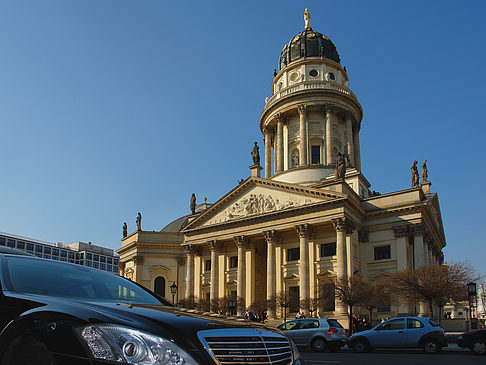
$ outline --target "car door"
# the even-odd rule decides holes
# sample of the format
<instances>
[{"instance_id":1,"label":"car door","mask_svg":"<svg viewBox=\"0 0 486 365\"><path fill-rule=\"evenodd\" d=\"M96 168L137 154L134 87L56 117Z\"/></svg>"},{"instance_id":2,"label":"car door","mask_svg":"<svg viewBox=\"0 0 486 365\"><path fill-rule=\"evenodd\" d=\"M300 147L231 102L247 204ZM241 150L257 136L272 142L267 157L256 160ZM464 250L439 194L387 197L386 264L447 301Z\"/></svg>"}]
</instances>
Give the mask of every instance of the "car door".
<instances>
[{"instance_id":1,"label":"car door","mask_svg":"<svg viewBox=\"0 0 486 365\"><path fill-rule=\"evenodd\" d=\"M418 342L423 335L427 332L427 328L425 326L420 320L412 318L407 318L406 322L407 324L407 330L406 328L407 336L407 347L416 347L418 346Z\"/></svg>"},{"instance_id":2,"label":"car door","mask_svg":"<svg viewBox=\"0 0 486 365\"><path fill-rule=\"evenodd\" d=\"M378 327L375 328L369 338L370 341L373 347L382 347L386 348L397 347L407 347L407 335L405 329L405 318L399 318L397 319L392 319L383 323Z\"/></svg>"},{"instance_id":3,"label":"car door","mask_svg":"<svg viewBox=\"0 0 486 365\"><path fill-rule=\"evenodd\" d=\"M299 346L309 346L314 333L318 330L319 324L318 320L308 319L300 319L299 322L299 328L295 331L297 340L296 343L296 345L298 340Z\"/></svg>"},{"instance_id":4,"label":"car door","mask_svg":"<svg viewBox=\"0 0 486 365\"><path fill-rule=\"evenodd\" d=\"M287 335L287 336L293 340L296 345L301 346L303 346L298 344L298 335L299 335L298 331L299 325L299 321L290 321L279 327L279 329L283 330Z\"/></svg>"}]
</instances>

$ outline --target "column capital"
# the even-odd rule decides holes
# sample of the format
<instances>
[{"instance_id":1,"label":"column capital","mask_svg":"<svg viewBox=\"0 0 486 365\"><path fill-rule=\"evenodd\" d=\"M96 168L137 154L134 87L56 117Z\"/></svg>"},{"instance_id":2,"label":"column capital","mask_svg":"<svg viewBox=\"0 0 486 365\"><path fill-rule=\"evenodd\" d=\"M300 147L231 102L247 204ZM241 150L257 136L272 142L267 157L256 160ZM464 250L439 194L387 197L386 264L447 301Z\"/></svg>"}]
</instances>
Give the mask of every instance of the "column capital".
<instances>
[{"instance_id":1,"label":"column capital","mask_svg":"<svg viewBox=\"0 0 486 365\"><path fill-rule=\"evenodd\" d=\"M223 243L219 241L213 240L211 240L207 242L207 243L209 247L212 252L219 252L223 247Z\"/></svg>"},{"instance_id":2,"label":"column capital","mask_svg":"<svg viewBox=\"0 0 486 365\"><path fill-rule=\"evenodd\" d=\"M233 237L233 239L235 242L238 248L248 248L250 245L250 239L246 236L240 235L242 236L237 236Z\"/></svg>"},{"instance_id":3,"label":"column capital","mask_svg":"<svg viewBox=\"0 0 486 365\"><path fill-rule=\"evenodd\" d=\"M299 224L301 225L296 225L295 228L300 238L308 238L311 236L312 232L312 226L309 224Z\"/></svg>"},{"instance_id":4,"label":"column capital","mask_svg":"<svg viewBox=\"0 0 486 365\"><path fill-rule=\"evenodd\" d=\"M409 236L410 234L410 225L401 225L399 226L394 226L392 227L394 234L395 238L399 238Z\"/></svg>"},{"instance_id":5,"label":"column capital","mask_svg":"<svg viewBox=\"0 0 486 365\"><path fill-rule=\"evenodd\" d=\"M280 112L275 114L275 119L278 121L276 122L286 123L287 119L287 116L283 113Z\"/></svg>"},{"instance_id":6,"label":"column capital","mask_svg":"<svg viewBox=\"0 0 486 365\"><path fill-rule=\"evenodd\" d=\"M140 255L138 255L133 257L133 262L136 264L142 264L144 260L144 257Z\"/></svg>"},{"instance_id":7,"label":"column capital","mask_svg":"<svg viewBox=\"0 0 486 365\"><path fill-rule=\"evenodd\" d=\"M423 235L426 231L426 227L424 223L420 223L416 224L410 225L410 234L414 236L416 236Z\"/></svg>"},{"instance_id":8,"label":"column capital","mask_svg":"<svg viewBox=\"0 0 486 365\"><path fill-rule=\"evenodd\" d=\"M186 251L187 255L195 255L200 256L201 247L194 245L190 244L188 245L184 245L184 247Z\"/></svg>"},{"instance_id":9,"label":"column capital","mask_svg":"<svg viewBox=\"0 0 486 365\"><path fill-rule=\"evenodd\" d=\"M351 119L354 117L354 113L352 111L348 110L343 113L343 117L346 119L344 120Z\"/></svg>"},{"instance_id":10,"label":"column capital","mask_svg":"<svg viewBox=\"0 0 486 365\"><path fill-rule=\"evenodd\" d=\"M305 116L307 112L307 105L305 104L299 104L297 108L299 115L303 115Z\"/></svg>"},{"instance_id":11,"label":"column capital","mask_svg":"<svg viewBox=\"0 0 486 365\"><path fill-rule=\"evenodd\" d=\"M273 135L275 132L275 128L273 127L271 127L267 125L263 127L263 133L266 135Z\"/></svg>"},{"instance_id":12,"label":"column capital","mask_svg":"<svg viewBox=\"0 0 486 365\"><path fill-rule=\"evenodd\" d=\"M183 266L184 261L184 257L182 256L176 256L176 261L178 266Z\"/></svg>"},{"instance_id":13,"label":"column capital","mask_svg":"<svg viewBox=\"0 0 486 365\"><path fill-rule=\"evenodd\" d=\"M331 220L332 223L334 228L337 232L346 232L347 234L351 234L354 230L355 229L355 225L353 221L349 218L347 217L343 217L341 218L336 218Z\"/></svg>"},{"instance_id":14,"label":"column capital","mask_svg":"<svg viewBox=\"0 0 486 365\"><path fill-rule=\"evenodd\" d=\"M265 239L267 243L277 243L280 237L280 233L276 230L269 230L267 231L263 231L263 234Z\"/></svg>"},{"instance_id":15,"label":"column capital","mask_svg":"<svg viewBox=\"0 0 486 365\"><path fill-rule=\"evenodd\" d=\"M358 236L359 242L369 242L369 231L365 230L359 230L358 232Z\"/></svg>"},{"instance_id":16,"label":"column capital","mask_svg":"<svg viewBox=\"0 0 486 365\"><path fill-rule=\"evenodd\" d=\"M335 105L331 103L327 103L326 105L325 103L322 110L324 115L328 113L333 111Z\"/></svg>"}]
</instances>

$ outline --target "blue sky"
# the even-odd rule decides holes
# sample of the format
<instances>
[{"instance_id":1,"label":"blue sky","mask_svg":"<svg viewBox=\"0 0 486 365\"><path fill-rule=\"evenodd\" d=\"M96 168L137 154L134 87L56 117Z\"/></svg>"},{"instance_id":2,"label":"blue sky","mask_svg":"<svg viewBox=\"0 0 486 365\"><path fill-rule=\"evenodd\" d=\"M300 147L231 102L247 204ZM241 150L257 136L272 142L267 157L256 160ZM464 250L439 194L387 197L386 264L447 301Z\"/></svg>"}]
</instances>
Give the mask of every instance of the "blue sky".
<instances>
[{"instance_id":1,"label":"blue sky","mask_svg":"<svg viewBox=\"0 0 486 365\"><path fill-rule=\"evenodd\" d=\"M468 260L486 276L486 252L484 210L486 204L484 159L486 55L484 40L486 36L486 1L243 1L128 1L120 0L1 1L0 7L0 137L2 145L0 156L0 230L53 242L87 241L113 248L120 247L121 227L125 220L133 232L138 211L142 212L144 230L158 230L174 219L189 212L189 198L194 191L200 204L204 196L214 202L249 174L250 153L254 140L263 145L258 123L282 46L303 29L303 9L310 8L311 26L334 41L350 77L350 85L365 110L360 137L363 172L372 185L371 189L384 193L409 188L411 161L427 159L432 191L438 192L448 246L445 251L447 261Z\"/></svg>"}]
</instances>

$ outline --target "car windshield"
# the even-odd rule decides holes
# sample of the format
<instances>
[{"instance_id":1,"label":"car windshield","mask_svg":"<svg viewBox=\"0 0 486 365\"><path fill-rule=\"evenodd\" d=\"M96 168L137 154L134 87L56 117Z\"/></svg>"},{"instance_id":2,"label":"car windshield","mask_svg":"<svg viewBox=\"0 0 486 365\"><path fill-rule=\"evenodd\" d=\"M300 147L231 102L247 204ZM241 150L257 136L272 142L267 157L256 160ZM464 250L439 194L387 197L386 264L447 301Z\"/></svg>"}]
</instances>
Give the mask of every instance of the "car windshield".
<instances>
[{"instance_id":1,"label":"car windshield","mask_svg":"<svg viewBox=\"0 0 486 365\"><path fill-rule=\"evenodd\" d=\"M164 304L154 296L130 281L114 274L77 265L20 256L4 256L2 268L3 274L3 286L9 291L20 293L36 294L92 301L102 301L143 304Z\"/></svg>"}]
</instances>

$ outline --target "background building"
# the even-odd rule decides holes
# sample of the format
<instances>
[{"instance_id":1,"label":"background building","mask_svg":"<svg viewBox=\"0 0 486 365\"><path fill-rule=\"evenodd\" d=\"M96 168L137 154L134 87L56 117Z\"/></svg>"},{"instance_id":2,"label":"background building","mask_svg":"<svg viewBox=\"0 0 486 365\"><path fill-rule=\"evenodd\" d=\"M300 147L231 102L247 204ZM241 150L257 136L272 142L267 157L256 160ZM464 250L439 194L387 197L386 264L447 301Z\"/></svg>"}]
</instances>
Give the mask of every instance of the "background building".
<instances>
[{"instance_id":1,"label":"background building","mask_svg":"<svg viewBox=\"0 0 486 365\"><path fill-rule=\"evenodd\" d=\"M75 242L70 244L52 243L2 232L0 232L0 246L6 246L19 249L30 253L38 257L48 259L73 263L119 274L119 256L111 249L106 248L89 243Z\"/></svg>"},{"instance_id":2,"label":"background building","mask_svg":"<svg viewBox=\"0 0 486 365\"><path fill-rule=\"evenodd\" d=\"M246 307L261 299L269 299L284 293L301 300L290 308L290 313L302 310L302 302L315 298L336 279L357 275L372 281L385 280L398 271L443 262L442 250L446 244L437 194L431 192L427 168L424 160L421 184L416 163L412 167L411 188L381 194L370 190L370 184L361 170L360 133L363 110L351 88L346 70L341 64L337 49L328 37L312 29L306 19L305 29L293 37L283 47L271 87L272 95L267 100L259 121L259 128L264 137L264 177L261 177L260 154L254 149L250 176L212 205L205 204L190 215L177 219L159 232L137 231L123 238L120 250L122 274L170 299L169 284L177 284L179 297L192 297L212 299L224 297L243 298ZM427 306L400 300L397 304L383 303L380 308L384 315L413 314L427 315ZM344 319L346 308L336 301L335 305L320 308L318 314ZM283 317L281 310L269 316Z\"/></svg>"}]
</instances>

